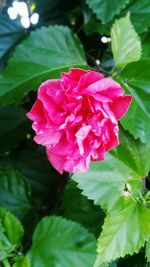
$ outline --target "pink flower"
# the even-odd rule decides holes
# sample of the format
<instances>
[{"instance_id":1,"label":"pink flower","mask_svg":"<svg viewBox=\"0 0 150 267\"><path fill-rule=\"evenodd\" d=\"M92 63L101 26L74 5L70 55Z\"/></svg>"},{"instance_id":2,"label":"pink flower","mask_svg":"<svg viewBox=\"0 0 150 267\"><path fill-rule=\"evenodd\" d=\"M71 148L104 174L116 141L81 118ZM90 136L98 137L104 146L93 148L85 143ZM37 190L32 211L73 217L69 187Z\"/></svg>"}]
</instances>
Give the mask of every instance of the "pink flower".
<instances>
[{"instance_id":1,"label":"pink flower","mask_svg":"<svg viewBox=\"0 0 150 267\"><path fill-rule=\"evenodd\" d=\"M68 172L82 172L87 170L91 161L100 161L104 159L104 153L118 145L118 120L123 116L124 116L131 102L132 96L128 95L124 95L124 91L119 84L110 78L106 78L100 73L93 71L87 71L79 69L71 69L69 73L62 73L61 79L53 80L48 80L41 85L38 91L38 98L30 111L27 115L33 122L32 127L36 133L34 140L37 143L45 146L48 158L51 163L61 174L64 170Z\"/></svg>"}]
</instances>

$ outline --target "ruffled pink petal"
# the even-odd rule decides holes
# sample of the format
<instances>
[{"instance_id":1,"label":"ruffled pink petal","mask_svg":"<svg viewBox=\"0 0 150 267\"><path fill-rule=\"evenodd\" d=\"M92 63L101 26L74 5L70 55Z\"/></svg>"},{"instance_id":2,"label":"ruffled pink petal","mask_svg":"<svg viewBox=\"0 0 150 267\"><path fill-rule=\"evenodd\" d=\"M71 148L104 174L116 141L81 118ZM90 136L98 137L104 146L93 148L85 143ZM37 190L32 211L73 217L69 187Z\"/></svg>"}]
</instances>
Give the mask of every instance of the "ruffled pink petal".
<instances>
[{"instance_id":1,"label":"ruffled pink petal","mask_svg":"<svg viewBox=\"0 0 150 267\"><path fill-rule=\"evenodd\" d=\"M72 94L74 95L70 94L72 95L65 94L66 98L66 102L64 106L65 106L65 110L70 113L76 114L82 109L82 105L83 97L80 95L75 94L77 95Z\"/></svg>"},{"instance_id":2,"label":"ruffled pink petal","mask_svg":"<svg viewBox=\"0 0 150 267\"><path fill-rule=\"evenodd\" d=\"M42 130L34 137L34 141L37 143L47 147L48 148L52 146L53 147L59 142L61 135L62 134L55 129L53 128L51 129L46 129Z\"/></svg>"},{"instance_id":3,"label":"ruffled pink petal","mask_svg":"<svg viewBox=\"0 0 150 267\"><path fill-rule=\"evenodd\" d=\"M119 131L118 124L114 125L114 124L110 122L112 121L106 121L105 124L103 135L103 143L105 147L105 151L108 151L116 147L119 143L118 133Z\"/></svg>"},{"instance_id":4,"label":"ruffled pink petal","mask_svg":"<svg viewBox=\"0 0 150 267\"><path fill-rule=\"evenodd\" d=\"M64 170L66 170L68 172L84 172L88 170L90 162L91 157L90 155L86 155L86 153L83 157L73 158L71 157L67 160L66 161L64 165Z\"/></svg>"},{"instance_id":5,"label":"ruffled pink petal","mask_svg":"<svg viewBox=\"0 0 150 267\"><path fill-rule=\"evenodd\" d=\"M63 81L65 81L66 78L68 83L68 80L75 81L77 81L78 82L80 78L81 77L88 72L87 70L83 70L78 68L71 68L69 72L68 73L62 72L61 76Z\"/></svg>"},{"instance_id":6,"label":"ruffled pink petal","mask_svg":"<svg viewBox=\"0 0 150 267\"><path fill-rule=\"evenodd\" d=\"M63 108L62 109L61 101L63 98L61 93L61 88L60 81L58 80L48 80L48 81L43 83L40 87L38 93L38 99L42 102L44 107L48 114L51 120L57 123L57 118L60 120L63 115L64 111L65 112ZM59 100L56 99L59 98Z\"/></svg>"},{"instance_id":7,"label":"ruffled pink petal","mask_svg":"<svg viewBox=\"0 0 150 267\"><path fill-rule=\"evenodd\" d=\"M104 103L102 104L103 108L103 111L104 109L108 116L107 118L109 118L113 124L117 124L117 120L112 109L110 109L110 107L108 103Z\"/></svg>"},{"instance_id":8,"label":"ruffled pink petal","mask_svg":"<svg viewBox=\"0 0 150 267\"><path fill-rule=\"evenodd\" d=\"M63 173L65 161L66 161L66 157L64 156L59 155L52 153L51 152L49 149L46 149L46 151L48 159L54 168L61 174Z\"/></svg>"},{"instance_id":9,"label":"ruffled pink petal","mask_svg":"<svg viewBox=\"0 0 150 267\"><path fill-rule=\"evenodd\" d=\"M85 157L81 158L78 164L74 166L73 171L74 172L86 172L89 168L91 157L90 155L86 155L88 156L83 156Z\"/></svg>"},{"instance_id":10,"label":"ruffled pink petal","mask_svg":"<svg viewBox=\"0 0 150 267\"><path fill-rule=\"evenodd\" d=\"M92 84L104 78L104 77L101 73L94 71L90 71L81 76L78 84L77 91L82 92L83 90L84 89L91 85L92 87Z\"/></svg>"},{"instance_id":11,"label":"ruffled pink petal","mask_svg":"<svg viewBox=\"0 0 150 267\"><path fill-rule=\"evenodd\" d=\"M61 82L62 85L65 91L72 90L70 89L74 90L78 84L80 77L81 77L88 72L88 71L80 69L71 68L69 73L67 73L63 72L61 76L62 77Z\"/></svg>"},{"instance_id":12,"label":"ruffled pink petal","mask_svg":"<svg viewBox=\"0 0 150 267\"><path fill-rule=\"evenodd\" d=\"M41 95L42 97L46 96L45 97L49 96L57 105L61 105L62 106L65 100L64 97L64 93L61 87L61 83L60 80L56 80L57 79L53 80L49 80L45 82L41 85L39 89L38 94L39 100Z\"/></svg>"},{"instance_id":13,"label":"ruffled pink petal","mask_svg":"<svg viewBox=\"0 0 150 267\"><path fill-rule=\"evenodd\" d=\"M72 127L79 124L82 120L84 118L80 115L76 116L74 114L70 114L69 117L68 115L64 123L59 126L59 130L64 129L68 127Z\"/></svg>"},{"instance_id":14,"label":"ruffled pink petal","mask_svg":"<svg viewBox=\"0 0 150 267\"><path fill-rule=\"evenodd\" d=\"M62 171L71 172L84 172L88 170L90 162L90 155L86 156L88 157L79 158L67 157L63 156L53 153L50 152L52 151L48 149L46 150L47 156L50 162L57 171L61 174L64 172Z\"/></svg>"},{"instance_id":15,"label":"ruffled pink petal","mask_svg":"<svg viewBox=\"0 0 150 267\"><path fill-rule=\"evenodd\" d=\"M68 143L73 144L76 142L76 138L75 135L76 131L76 127L73 127L65 129L66 138Z\"/></svg>"},{"instance_id":16,"label":"ruffled pink petal","mask_svg":"<svg viewBox=\"0 0 150 267\"><path fill-rule=\"evenodd\" d=\"M91 160L94 161L100 161L104 160L105 150L104 146L102 143L99 147L94 150L93 148L93 152L91 154Z\"/></svg>"},{"instance_id":17,"label":"ruffled pink petal","mask_svg":"<svg viewBox=\"0 0 150 267\"><path fill-rule=\"evenodd\" d=\"M95 95L96 100L99 95L99 101L101 96L101 95L105 97L110 99L114 99L114 98L124 94L124 92L118 83L113 80L110 78L104 78L90 85L86 88L84 89L84 93Z\"/></svg>"},{"instance_id":18,"label":"ruffled pink petal","mask_svg":"<svg viewBox=\"0 0 150 267\"><path fill-rule=\"evenodd\" d=\"M40 121L41 119L42 117L43 119L43 105L41 101L40 100L36 100L36 101L33 105L31 110L26 115L30 120L35 121L33 120L37 121ZM41 113L42 111L42 115Z\"/></svg>"},{"instance_id":19,"label":"ruffled pink petal","mask_svg":"<svg viewBox=\"0 0 150 267\"><path fill-rule=\"evenodd\" d=\"M122 117L124 116L128 109L130 105L132 100L132 96L130 95L123 95L125 96L120 96L115 99L114 100L113 102L109 104L110 108L114 114L117 120L118 120Z\"/></svg>"},{"instance_id":20,"label":"ruffled pink petal","mask_svg":"<svg viewBox=\"0 0 150 267\"><path fill-rule=\"evenodd\" d=\"M83 142L89 133L92 127L88 125L86 126L81 127L75 135L77 140L78 148L79 146L80 155L83 155L84 153L84 147Z\"/></svg>"},{"instance_id":21,"label":"ruffled pink petal","mask_svg":"<svg viewBox=\"0 0 150 267\"><path fill-rule=\"evenodd\" d=\"M79 155L78 147L76 142L74 143L69 143L66 136L65 132L64 132L58 144L57 144L53 147L51 147L51 153L54 153L65 157L67 155L69 157L78 157Z\"/></svg>"},{"instance_id":22,"label":"ruffled pink petal","mask_svg":"<svg viewBox=\"0 0 150 267\"><path fill-rule=\"evenodd\" d=\"M43 106L42 102L40 100L36 100L36 101L32 107L31 111L26 114L26 115L30 120L34 121L32 125L33 130L35 130L37 134L41 129L45 128L45 126L49 121L48 115Z\"/></svg>"},{"instance_id":23,"label":"ruffled pink petal","mask_svg":"<svg viewBox=\"0 0 150 267\"><path fill-rule=\"evenodd\" d=\"M104 118L102 114L100 112L97 114L91 114L88 116L87 117L87 122L89 123L86 123L92 126L92 132L95 134L93 135L100 136L101 136L102 132L101 123L102 119ZM92 137L92 139L95 139L95 137Z\"/></svg>"}]
</instances>

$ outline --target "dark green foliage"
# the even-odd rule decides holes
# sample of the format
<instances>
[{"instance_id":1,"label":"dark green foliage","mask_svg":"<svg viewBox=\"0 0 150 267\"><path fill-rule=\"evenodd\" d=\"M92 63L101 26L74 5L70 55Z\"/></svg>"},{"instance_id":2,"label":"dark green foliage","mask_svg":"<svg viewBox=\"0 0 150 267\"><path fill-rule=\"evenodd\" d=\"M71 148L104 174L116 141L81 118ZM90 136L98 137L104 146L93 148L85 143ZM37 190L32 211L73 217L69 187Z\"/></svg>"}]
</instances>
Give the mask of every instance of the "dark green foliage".
<instances>
[{"instance_id":1,"label":"dark green foliage","mask_svg":"<svg viewBox=\"0 0 150 267\"><path fill-rule=\"evenodd\" d=\"M0 3L0 128L0 266L10 267L150 267L150 197L148 176L150 169L150 25L150 0L95 0L73 1L47 0L42 1L36 0L27 1L29 11L29 15L37 11L40 17L37 25L32 25L26 30L21 26L19 15L15 21L9 19L7 12L8 7L12 6L12 1L7 0ZM132 103L126 115L120 120L119 131L120 145L107 154L104 161L98 162L92 162L88 172L71 174L65 173L61 175L51 166L46 156L45 149L34 144L31 125L26 116L35 100L38 87L44 80L60 78L61 72L67 71L72 67L90 69L102 72L106 76L110 76L120 84L126 93L133 96ZM104 43L102 37L108 37Z\"/></svg>"}]
</instances>

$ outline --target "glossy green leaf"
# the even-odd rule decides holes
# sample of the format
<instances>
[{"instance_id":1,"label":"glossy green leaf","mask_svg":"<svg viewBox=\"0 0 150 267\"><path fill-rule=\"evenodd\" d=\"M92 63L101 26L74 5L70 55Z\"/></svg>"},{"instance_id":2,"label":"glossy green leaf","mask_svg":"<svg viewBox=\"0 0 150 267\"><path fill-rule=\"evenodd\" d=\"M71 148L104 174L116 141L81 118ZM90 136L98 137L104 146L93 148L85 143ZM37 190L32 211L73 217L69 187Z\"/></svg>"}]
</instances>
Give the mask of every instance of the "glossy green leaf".
<instances>
[{"instance_id":1,"label":"glossy green leaf","mask_svg":"<svg viewBox=\"0 0 150 267\"><path fill-rule=\"evenodd\" d=\"M55 183L56 182L61 178L57 172L53 169L48 160L45 154L45 151L38 150L34 145L33 147L24 149L24 150L19 151L15 151L11 154L9 158L10 166L11 166L16 169L25 176L31 186L34 197L38 198L38 200L45 199L49 199L49 195L54 191Z\"/></svg>"},{"instance_id":2,"label":"glossy green leaf","mask_svg":"<svg viewBox=\"0 0 150 267\"><path fill-rule=\"evenodd\" d=\"M129 88L129 89L135 98L139 103L146 114L150 117L150 104L149 106L150 100L150 90L149 92L150 81L149 76L150 78L150 59L146 59L144 60L139 60L141 61L131 63L122 70L121 75L121 76L131 88ZM132 89L133 87L133 91Z\"/></svg>"},{"instance_id":3,"label":"glossy green leaf","mask_svg":"<svg viewBox=\"0 0 150 267\"><path fill-rule=\"evenodd\" d=\"M125 132L120 126L119 138L120 142L119 146L118 146L110 152L111 154L117 158L122 162L127 165L130 169L137 173L141 178L147 175L148 172L150 168L150 156L149 158L150 152L150 145L146 145L140 142L140 140L135 140L132 135L131 135L127 132Z\"/></svg>"},{"instance_id":4,"label":"glossy green leaf","mask_svg":"<svg viewBox=\"0 0 150 267\"><path fill-rule=\"evenodd\" d=\"M146 257L148 262L150 262L150 238L149 238L146 244Z\"/></svg>"},{"instance_id":5,"label":"glossy green leaf","mask_svg":"<svg viewBox=\"0 0 150 267\"><path fill-rule=\"evenodd\" d=\"M109 22L105 24L102 24L102 23L96 16L92 11L91 9L86 6L84 10L83 9L84 25L84 31L85 31L87 35L92 35L93 32L96 32L101 34L101 35L105 34L109 35L110 33L110 29L112 24L113 23ZM93 39L93 36L92 37Z\"/></svg>"},{"instance_id":6,"label":"glossy green leaf","mask_svg":"<svg viewBox=\"0 0 150 267\"><path fill-rule=\"evenodd\" d=\"M99 234L100 229L100 225L102 225L104 218L104 214L100 208L99 206L95 206L92 201L87 199L86 197L81 194L81 190L77 189L77 184L72 180L70 180L65 189L63 195L61 203L61 210L64 217L66 218L80 223L91 232L92 232L97 235Z\"/></svg>"},{"instance_id":7,"label":"glossy green leaf","mask_svg":"<svg viewBox=\"0 0 150 267\"><path fill-rule=\"evenodd\" d=\"M117 66L121 68L125 66L130 62L139 60L141 56L141 44L140 39L133 27L130 18L129 14L127 14L127 16L116 21L113 25L111 30L112 48L114 58L116 65Z\"/></svg>"},{"instance_id":8,"label":"glossy green leaf","mask_svg":"<svg viewBox=\"0 0 150 267\"><path fill-rule=\"evenodd\" d=\"M76 267L81 266L92 267L95 257L95 239L93 235L87 232L88 231L78 224L59 217L51 216L53 217L45 217L38 225L35 231L33 238L33 242L31 250L29 252L29 256L32 267L44 267L48 265L52 267L58 266L65 267Z\"/></svg>"},{"instance_id":9,"label":"glossy green leaf","mask_svg":"<svg viewBox=\"0 0 150 267\"><path fill-rule=\"evenodd\" d=\"M128 13L130 13L131 17L131 21L135 29L138 33L142 33L148 31L148 30L150 26L150 1L148 0L134 0L126 1L126 5L124 5L123 9L120 10L121 5L122 5L121 1L111 1L107 0L108 1L102 0L101 1L95 0L87 0L87 2L95 14L92 15L96 14L98 19L97 20L95 16L91 16L90 21L89 19L88 24L86 20L85 31L88 33L98 32L103 35L109 35L111 27L114 22L115 18L116 18L115 15L118 14L117 19L127 14ZM117 8L114 3L115 2L117 3ZM100 20L102 20L103 24L102 24ZM92 29L92 25L93 23L93 27Z\"/></svg>"},{"instance_id":10,"label":"glossy green leaf","mask_svg":"<svg viewBox=\"0 0 150 267\"><path fill-rule=\"evenodd\" d=\"M3 74L0 78L0 103L4 103L6 104L15 102L16 103L18 102L30 91L37 88L42 81L46 79L52 79L60 77L61 71L65 71L74 66L78 66L82 65L83 68L86 65L82 46L79 40L67 27L59 26L50 26L48 27L43 27L32 32L29 38L22 43L22 44L18 46L15 52Z\"/></svg>"},{"instance_id":11,"label":"glossy green leaf","mask_svg":"<svg viewBox=\"0 0 150 267\"><path fill-rule=\"evenodd\" d=\"M136 30L140 33L146 31L150 26L150 1L148 0L133 0L129 6L129 10L131 14L131 19L133 23Z\"/></svg>"},{"instance_id":12,"label":"glossy green leaf","mask_svg":"<svg viewBox=\"0 0 150 267\"><path fill-rule=\"evenodd\" d=\"M149 134L150 130L150 120L143 110L140 106L138 102L134 99L125 117L121 119L121 123L124 129L129 131L136 139L139 138L143 143L147 143L150 144Z\"/></svg>"},{"instance_id":13,"label":"glossy green leaf","mask_svg":"<svg viewBox=\"0 0 150 267\"><path fill-rule=\"evenodd\" d=\"M77 173L73 174L72 179L78 183L78 187L83 191L82 193L90 199L94 200L95 204L99 204L105 210L111 210L121 196L124 192L125 186L126 183L133 179L138 179L141 177L137 174L125 164L113 156L114 155L107 154L104 161L91 163L89 171L84 173Z\"/></svg>"},{"instance_id":14,"label":"glossy green leaf","mask_svg":"<svg viewBox=\"0 0 150 267\"><path fill-rule=\"evenodd\" d=\"M13 106L0 107L0 126L1 124L0 131L0 154L11 151L12 149L16 147L23 138L25 138L26 135L28 130L28 122L25 114L26 114L25 110L22 108L17 107L12 105Z\"/></svg>"},{"instance_id":15,"label":"glossy green leaf","mask_svg":"<svg viewBox=\"0 0 150 267\"><path fill-rule=\"evenodd\" d=\"M23 175L17 171L13 169L0 169L0 205L13 213L20 218L22 218L29 209L30 207L30 202L29 198L31 193L28 185Z\"/></svg>"},{"instance_id":16,"label":"glossy green leaf","mask_svg":"<svg viewBox=\"0 0 150 267\"><path fill-rule=\"evenodd\" d=\"M30 263L29 258L26 256L27 257L19 256L17 260L13 265L12 267L30 267L31 266Z\"/></svg>"},{"instance_id":17,"label":"glossy green leaf","mask_svg":"<svg viewBox=\"0 0 150 267\"><path fill-rule=\"evenodd\" d=\"M124 84L122 83L127 93L133 94L134 98L134 99L125 117L121 120L123 127L131 133L136 138L140 138L142 142L150 144L149 131L150 133L150 105L149 107L150 97L149 88L150 84L149 80L150 70L150 61L149 59L145 59L140 61L131 63L125 67L121 73L121 76L124 80L128 86L128 87Z\"/></svg>"},{"instance_id":18,"label":"glossy green leaf","mask_svg":"<svg viewBox=\"0 0 150 267\"><path fill-rule=\"evenodd\" d=\"M100 20L102 20L103 23L105 23L109 21L125 7L128 2L128 0L121 0L119 1L115 0L109 1L111 0L86 0L87 3L92 10Z\"/></svg>"},{"instance_id":19,"label":"glossy green leaf","mask_svg":"<svg viewBox=\"0 0 150 267\"><path fill-rule=\"evenodd\" d=\"M109 213L106 218L103 226L103 230L98 240L97 249L97 259L94 267L100 267L103 262L109 262L116 259L116 258L123 257L128 254L131 255L138 252L140 248L144 246L146 240L148 240L150 233L150 211L149 209L134 201L129 197L125 197L120 199L114 208L114 210Z\"/></svg>"},{"instance_id":20,"label":"glossy green leaf","mask_svg":"<svg viewBox=\"0 0 150 267\"><path fill-rule=\"evenodd\" d=\"M19 40L20 40L23 35L25 31L24 29L18 22L10 20L7 16L1 15L0 18L0 58L2 58L9 49Z\"/></svg>"},{"instance_id":21,"label":"glossy green leaf","mask_svg":"<svg viewBox=\"0 0 150 267\"><path fill-rule=\"evenodd\" d=\"M148 32L145 36L142 41L142 59L146 59L150 58L150 51L149 47L150 43L150 33Z\"/></svg>"}]
</instances>

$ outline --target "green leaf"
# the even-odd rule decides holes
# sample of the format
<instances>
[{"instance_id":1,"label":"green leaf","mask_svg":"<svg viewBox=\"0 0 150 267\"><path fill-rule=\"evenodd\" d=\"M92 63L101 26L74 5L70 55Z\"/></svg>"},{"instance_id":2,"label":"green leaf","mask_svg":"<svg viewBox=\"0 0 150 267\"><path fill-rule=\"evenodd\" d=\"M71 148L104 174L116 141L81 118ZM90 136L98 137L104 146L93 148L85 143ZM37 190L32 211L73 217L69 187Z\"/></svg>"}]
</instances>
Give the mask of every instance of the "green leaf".
<instances>
[{"instance_id":1,"label":"green leaf","mask_svg":"<svg viewBox=\"0 0 150 267\"><path fill-rule=\"evenodd\" d=\"M49 266L53 267L57 266L66 267L75 267L82 266L91 267L94 262L95 256L95 240L94 236L85 229L78 224L59 217L51 216L53 217L44 217L38 225L35 231L33 238L33 244L31 249L29 252L29 256L32 267L42 267Z\"/></svg>"},{"instance_id":2,"label":"green leaf","mask_svg":"<svg viewBox=\"0 0 150 267\"><path fill-rule=\"evenodd\" d=\"M21 25L18 22L10 20L9 18L1 14L0 19L0 30L1 28L0 35L0 59L4 56L7 51L22 37L25 31Z\"/></svg>"},{"instance_id":3,"label":"green leaf","mask_svg":"<svg viewBox=\"0 0 150 267\"><path fill-rule=\"evenodd\" d=\"M150 121L149 117L145 113L139 104L139 102L134 99L133 99L130 107L125 117L121 119L121 123L124 129L129 131L136 139L139 138L144 143L150 144L149 134L150 132Z\"/></svg>"},{"instance_id":4,"label":"green leaf","mask_svg":"<svg viewBox=\"0 0 150 267\"><path fill-rule=\"evenodd\" d=\"M23 175L17 171L13 169L0 169L0 206L1 206L7 209L13 213L20 218L22 218L29 209L30 207L30 203L29 199L30 195L31 194L30 189Z\"/></svg>"},{"instance_id":5,"label":"green leaf","mask_svg":"<svg viewBox=\"0 0 150 267\"><path fill-rule=\"evenodd\" d=\"M30 262L28 257L26 256L27 257L19 256L17 260L13 265L12 267L30 267Z\"/></svg>"},{"instance_id":6,"label":"green leaf","mask_svg":"<svg viewBox=\"0 0 150 267\"><path fill-rule=\"evenodd\" d=\"M134 96L134 100L133 100L129 109L126 115L121 121L122 124L124 128L130 132L135 138L140 138L143 143L147 143L150 144L149 131L150 133L150 109L149 105L150 101L149 84L150 66L150 61L149 59L145 59L140 61L131 63L124 68L121 73L121 78L123 78L128 86L128 87L124 84L122 83L123 87L124 87L126 92L131 94ZM143 71L140 70L142 69Z\"/></svg>"},{"instance_id":7,"label":"green leaf","mask_svg":"<svg viewBox=\"0 0 150 267\"><path fill-rule=\"evenodd\" d=\"M13 215L9 212L2 208L0 208L0 219L3 227L5 231L5 235L6 235L8 239L15 248L18 248L21 244L24 233L23 227L22 226L18 219Z\"/></svg>"},{"instance_id":8,"label":"green leaf","mask_svg":"<svg viewBox=\"0 0 150 267\"><path fill-rule=\"evenodd\" d=\"M70 67L82 65L83 68L86 65L84 56L83 49L79 40L67 27L59 26L50 26L48 27L43 27L32 32L29 38L22 43L22 44L18 46L15 52L3 74L0 78L0 103L4 103L6 104L16 102L14 103L18 103L29 91L36 89L42 81L48 79L52 79L60 77L60 73L63 71L67 71Z\"/></svg>"},{"instance_id":9,"label":"green leaf","mask_svg":"<svg viewBox=\"0 0 150 267\"><path fill-rule=\"evenodd\" d=\"M139 140L136 141L132 136L120 129L119 140L120 138L120 145L106 155L105 161L91 163L89 171L85 173L77 173L73 174L72 179L78 183L78 187L83 190L82 194L86 196L90 199L94 200L95 204L100 204L103 209L110 211L122 195L126 194L126 188L136 197L138 197L140 192L142 189L142 183L141 181L144 176L146 176L150 168L150 159L149 161L150 146L146 146L142 144Z\"/></svg>"},{"instance_id":10,"label":"green leaf","mask_svg":"<svg viewBox=\"0 0 150 267\"><path fill-rule=\"evenodd\" d=\"M40 201L40 200L44 198L49 200L49 196L51 191L51 195L54 190L54 184L61 178L58 173L54 170L47 159L47 158L44 151L38 150L34 146L30 148L26 147L26 149L20 151L16 151L11 154L9 158L10 163L10 167L11 166L16 169L25 176L31 186L33 195Z\"/></svg>"},{"instance_id":11,"label":"green leaf","mask_svg":"<svg viewBox=\"0 0 150 267\"><path fill-rule=\"evenodd\" d=\"M150 100L150 94L149 87L150 83L149 79L150 75L150 59L145 59L137 62L133 62L131 63L122 70L121 75L121 76L131 88L129 88L129 89L137 101L139 101L139 103L141 106L144 112L150 117L150 104L149 106ZM143 71L140 70L142 69ZM132 89L133 87L133 91Z\"/></svg>"},{"instance_id":12,"label":"green leaf","mask_svg":"<svg viewBox=\"0 0 150 267\"><path fill-rule=\"evenodd\" d=\"M14 106L7 106L5 107L0 107L0 126L1 124L0 131L0 154L2 154L6 152L8 152L17 146L22 139L25 138L26 135L28 130L28 122L25 115L26 113L24 109Z\"/></svg>"},{"instance_id":13,"label":"green leaf","mask_svg":"<svg viewBox=\"0 0 150 267\"><path fill-rule=\"evenodd\" d=\"M14 216L9 212L2 208L0 208L0 258L1 260L6 257L8 257L11 252L15 250L21 245L24 232L23 228L21 224L17 219L15 216Z\"/></svg>"},{"instance_id":14,"label":"green leaf","mask_svg":"<svg viewBox=\"0 0 150 267\"><path fill-rule=\"evenodd\" d=\"M141 44L140 39L133 27L131 23L129 14L127 14L127 16L116 21L113 25L111 30L112 48L113 53L115 62L117 66L121 68L125 66L130 62L139 60L141 56Z\"/></svg>"},{"instance_id":15,"label":"green leaf","mask_svg":"<svg viewBox=\"0 0 150 267\"><path fill-rule=\"evenodd\" d=\"M111 26L112 24L113 23L109 22L106 24L102 24L102 23L99 19L98 20L96 16L88 6L85 6L85 8L83 10L84 23L84 27L83 28L87 35L92 35L94 31L95 32L100 33L101 35L105 34L109 35ZM92 37L93 39L93 36ZM96 50L96 47L95 48Z\"/></svg>"},{"instance_id":16,"label":"green leaf","mask_svg":"<svg viewBox=\"0 0 150 267\"><path fill-rule=\"evenodd\" d=\"M118 266L117 263L113 262L114 263L111 263L107 266L110 267L117 267Z\"/></svg>"},{"instance_id":17,"label":"green leaf","mask_svg":"<svg viewBox=\"0 0 150 267\"><path fill-rule=\"evenodd\" d=\"M149 47L150 41L150 33L147 33L146 37L145 35L142 41L142 59L146 59L150 58L150 51Z\"/></svg>"},{"instance_id":18,"label":"green leaf","mask_svg":"<svg viewBox=\"0 0 150 267\"><path fill-rule=\"evenodd\" d=\"M122 162L113 156L114 155L107 154L104 161L91 163L89 171L84 173L77 173L73 174L72 179L78 183L78 187L83 190L82 194L93 200L95 204L99 204L105 210L111 210L118 200L123 193L124 195L125 184L134 178L135 181L140 178L138 174L135 174L135 172Z\"/></svg>"},{"instance_id":19,"label":"green leaf","mask_svg":"<svg viewBox=\"0 0 150 267\"><path fill-rule=\"evenodd\" d=\"M125 15L129 12L131 16L131 21L135 29L138 33L143 33L143 32L147 31L150 26L150 1L149 0L130 0L130 1L126 1L126 5L124 5L123 10L120 11L119 8L122 5L122 1L118 1L116 0L109 1L109 0L101 0L101 1L98 1L98 0L87 0L87 4L89 4L89 6L97 16L97 18L99 18L100 20L97 19L94 16L90 18L90 21L88 21L88 24L86 20L87 25L85 25L85 31L90 34L96 31L103 35L109 35L110 32L111 26L114 23L114 19L117 17L117 19ZM116 2L117 5L117 7L115 8L115 5L114 2ZM100 20L102 20L103 23L105 23L105 24L102 24ZM115 17L114 15L118 14L118 16ZM94 27L92 28L92 22ZM118 12L115 11L119 10Z\"/></svg>"},{"instance_id":20,"label":"green leaf","mask_svg":"<svg viewBox=\"0 0 150 267\"><path fill-rule=\"evenodd\" d=\"M92 10L100 20L102 20L103 23L105 23L109 21L125 7L128 2L128 0L121 0L119 1L115 0L109 1L111 0L86 0L87 3Z\"/></svg>"},{"instance_id":21,"label":"green leaf","mask_svg":"<svg viewBox=\"0 0 150 267\"><path fill-rule=\"evenodd\" d=\"M128 254L131 255L138 252L139 250L145 243L148 239L150 234L150 210L145 207L134 201L130 197L126 197L119 200L115 207L113 211L106 216L105 222L103 226L103 230L98 240L97 249L97 253L98 253L96 262L94 267L100 267L102 262L109 262L116 259L116 258L123 257Z\"/></svg>"},{"instance_id":22,"label":"green leaf","mask_svg":"<svg viewBox=\"0 0 150 267\"><path fill-rule=\"evenodd\" d=\"M136 30L140 33L146 31L150 26L150 1L148 0L135 0L129 5L129 9L131 14L131 19L133 23Z\"/></svg>"},{"instance_id":23,"label":"green leaf","mask_svg":"<svg viewBox=\"0 0 150 267\"><path fill-rule=\"evenodd\" d=\"M8 239L5 235L5 233L4 235L5 230L2 225L1 220L0 221L0 261L4 259L10 254L12 250L12 246Z\"/></svg>"},{"instance_id":24,"label":"green leaf","mask_svg":"<svg viewBox=\"0 0 150 267\"><path fill-rule=\"evenodd\" d=\"M99 266L102 267L117 267L117 265L114 261L113 263L108 264L110 263L103 263Z\"/></svg>"},{"instance_id":25,"label":"green leaf","mask_svg":"<svg viewBox=\"0 0 150 267\"><path fill-rule=\"evenodd\" d=\"M77 189L77 184L72 180L70 180L65 189L63 195L61 203L61 208L63 216L66 218L80 223L91 232L92 232L97 235L99 234L100 228L100 224L102 225L104 218L104 214L100 208L99 206L95 206L92 201L88 200L86 197L81 194L81 190Z\"/></svg>"},{"instance_id":26,"label":"green leaf","mask_svg":"<svg viewBox=\"0 0 150 267\"><path fill-rule=\"evenodd\" d=\"M150 262L150 238L149 238L146 244L146 257L148 262Z\"/></svg>"},{"instance_id":27,"label":"green leaf","mask_svg":"<svg viewBox=\"0 0 150 267\"><path fill-rule=\"evenodd\" d=\"M117 158L126 165L137 174L142 177L144 177L148 172L150 168L150 156L149 158L150 152L150 145L146 145L140 142L140 140L135 140L132 135L131 135L127 132L125 132L120 126L119 138L120 142L119 146L118 146L110 152L111 154Z\"/></svg>"}]
</instances>

